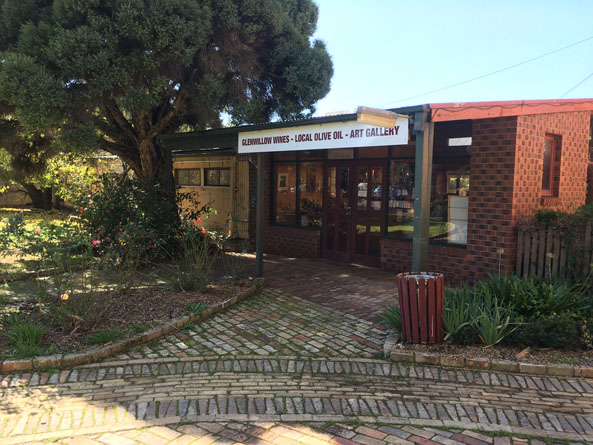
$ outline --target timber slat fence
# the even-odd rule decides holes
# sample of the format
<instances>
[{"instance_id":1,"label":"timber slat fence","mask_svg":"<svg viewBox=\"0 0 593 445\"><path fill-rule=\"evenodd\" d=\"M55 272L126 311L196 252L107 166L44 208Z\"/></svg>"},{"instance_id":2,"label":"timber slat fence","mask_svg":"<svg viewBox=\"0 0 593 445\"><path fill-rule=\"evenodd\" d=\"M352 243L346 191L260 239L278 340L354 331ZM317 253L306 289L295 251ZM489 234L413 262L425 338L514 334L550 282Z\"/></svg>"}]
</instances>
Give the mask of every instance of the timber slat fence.
<instances>
[{"instance_id":1,"label":"timber slat fence","mask_svg":"<svg viewBox=\"0 0 593 445\"><path fill-rule=\"evenodd\" d=\"M525 230L519 229L517 242L516 275L526 277L532 276L543 277L547 280L556 279L564 279L587 275L593 262L592 241L592 224L590 220L586 225L584 236L580 236L577 241L563 237L555 228L544 228L537 230Z\"/></svg>"}]
</instances>

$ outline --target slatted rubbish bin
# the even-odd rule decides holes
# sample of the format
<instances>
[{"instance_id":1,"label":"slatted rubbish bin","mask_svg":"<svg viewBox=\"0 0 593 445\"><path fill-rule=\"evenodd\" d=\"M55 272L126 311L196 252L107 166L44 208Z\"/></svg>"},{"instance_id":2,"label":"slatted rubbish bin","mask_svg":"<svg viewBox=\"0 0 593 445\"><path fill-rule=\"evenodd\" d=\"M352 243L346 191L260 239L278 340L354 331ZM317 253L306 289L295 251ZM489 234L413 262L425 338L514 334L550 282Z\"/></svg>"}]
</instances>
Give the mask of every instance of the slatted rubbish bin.
<instances>
[{"instance_id":1,"label":"slatted rubbish bin","mask_svg":"<svg viewBox=\"0 0 593 445\"><path fill-rule=\"evenodd\" d=\"M444 277L442 273L402 273L397 275L400 306L402 318L402 333L405 341L413 343L435 343L443 340L442 325L442 316L444 304Z\"/></svg>"}]
</instances>

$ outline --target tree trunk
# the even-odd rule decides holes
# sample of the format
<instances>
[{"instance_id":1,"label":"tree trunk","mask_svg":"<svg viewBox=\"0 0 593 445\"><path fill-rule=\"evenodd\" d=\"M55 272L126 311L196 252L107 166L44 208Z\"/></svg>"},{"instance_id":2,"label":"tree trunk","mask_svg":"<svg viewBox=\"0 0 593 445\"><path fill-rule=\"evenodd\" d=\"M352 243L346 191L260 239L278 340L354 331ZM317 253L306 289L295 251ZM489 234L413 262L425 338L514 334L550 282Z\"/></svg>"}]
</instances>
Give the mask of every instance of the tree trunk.
<instances>
[{"instance_id":1,"label":"tree trunk","mask_svg":"<svg viewBox=\"0 0 593 445\"><path fill-rule=\"evenodd\" d=\"M42 188L38 188L34 185L29 183L22 183L20 184L31 199L33 207L39 209L50 210L53 208L52 191L52 187Z\"/></svg>"}]
</instances>

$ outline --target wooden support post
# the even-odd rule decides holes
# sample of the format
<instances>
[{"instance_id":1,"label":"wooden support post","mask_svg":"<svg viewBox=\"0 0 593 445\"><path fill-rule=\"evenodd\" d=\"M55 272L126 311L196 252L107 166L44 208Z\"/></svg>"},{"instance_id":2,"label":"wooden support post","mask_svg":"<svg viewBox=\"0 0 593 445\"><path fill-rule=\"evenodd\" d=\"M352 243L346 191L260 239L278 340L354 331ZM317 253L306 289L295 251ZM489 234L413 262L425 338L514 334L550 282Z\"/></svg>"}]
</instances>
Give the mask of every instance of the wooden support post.
<instances>
[{"instance_id":1,"label":"wooden support post","mask_svg":"<svg viewBox=\"0 0 593 445\"><path fill-rule=\"evenodd\" d=\"M256 277L263 277L263 258L264 214L264 170L263 153L257 153L257 184L256 207Z\"/></svg>"}]
</instances>

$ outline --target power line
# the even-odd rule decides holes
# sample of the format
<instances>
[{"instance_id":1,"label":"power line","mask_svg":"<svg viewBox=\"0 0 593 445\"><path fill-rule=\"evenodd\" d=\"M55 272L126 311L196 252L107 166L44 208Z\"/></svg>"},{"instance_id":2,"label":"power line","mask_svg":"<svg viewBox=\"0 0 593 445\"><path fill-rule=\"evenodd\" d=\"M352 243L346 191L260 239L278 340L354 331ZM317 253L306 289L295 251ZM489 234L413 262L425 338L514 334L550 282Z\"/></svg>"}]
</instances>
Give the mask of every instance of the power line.
<instances>
[{"instance_id":1,"label":"power line","mask_svg":"<svg viewBox=\"0 0 593 445\"><path fill-rule=\"evenodd\" d=\"M566 97L566 96L582 84L586 81L593 76L593 72L592 72L579 82L563 94L561 97L562 98Z\"/></svg>"},{"instance_id":2,"label":"power line","mask_svg":"<svg viewBox=\"0 0 593 445\"><path fill-rule=\"evenodd\" d=\"M509 70L548 56L565 50L593 39L593 35L582 40L573 43L566 46L540 55L513 65L505 67L489 73L485 74L463 81L424 93L384 104L380 107L385 107L389 105L413 99L442 91L465 84ZM582 81L583 83L587 78Z\"/></svg>"}]
</instances>

